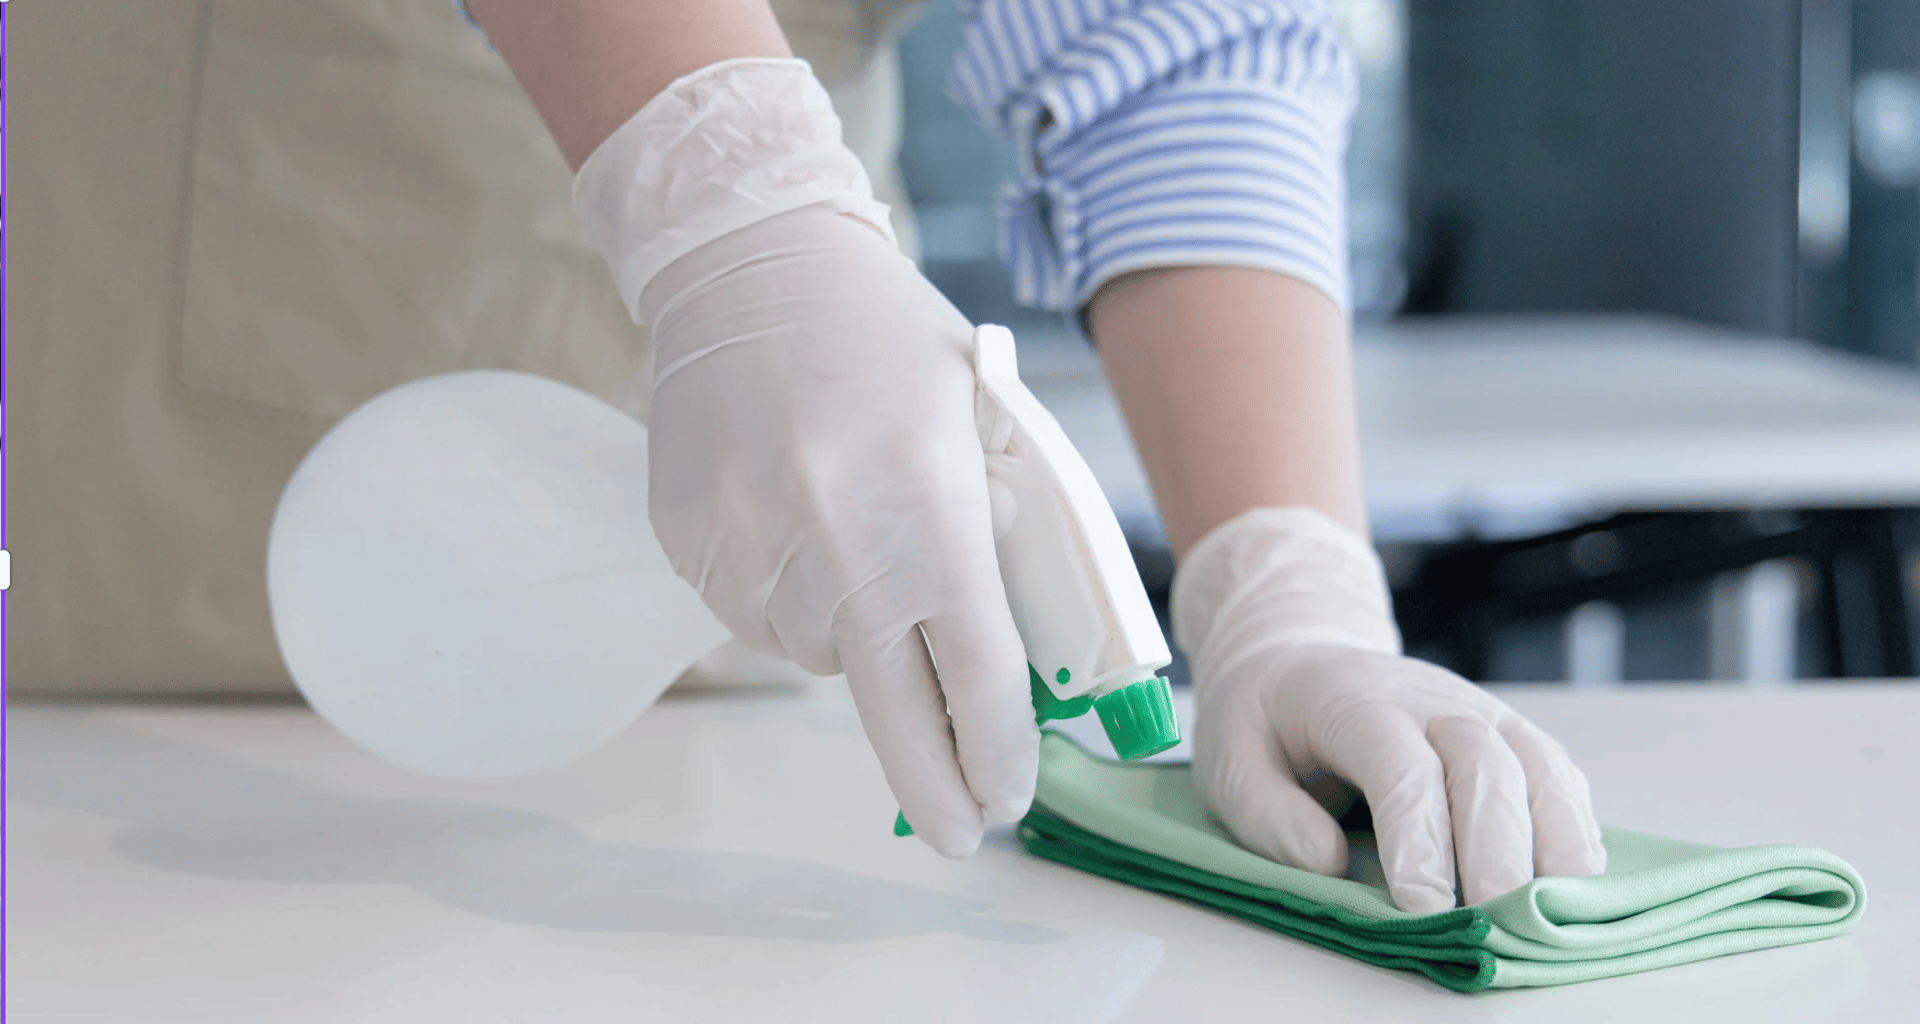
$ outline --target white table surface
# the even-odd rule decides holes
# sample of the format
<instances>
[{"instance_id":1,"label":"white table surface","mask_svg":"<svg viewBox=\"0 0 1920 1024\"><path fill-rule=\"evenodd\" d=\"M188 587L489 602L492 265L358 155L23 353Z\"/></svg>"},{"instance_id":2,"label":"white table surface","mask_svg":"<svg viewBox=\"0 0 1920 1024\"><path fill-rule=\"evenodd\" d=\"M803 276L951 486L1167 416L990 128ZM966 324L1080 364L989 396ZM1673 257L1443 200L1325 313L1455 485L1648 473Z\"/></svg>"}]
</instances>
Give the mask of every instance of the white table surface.
<instances>
[{"instance_id":1,"label":"white table surface","mask_svg":"<svg viewBox=\"0 0 1920 1024\"><path fill-rule=\"evenodd\" d=\"M1443 539L1470 525L1482 533L1529 533L1552 529L1579 518L1625 510L1920 504L1920 372L1803 343L1738 335L1667 318L1623 315L1452 317L1361 330L1355 347L1364 477L1376 534L1386 540ZM1022 374L1081 449L1122 518L1138 522L1153 516L1147 482L1093 354L1076 339L1038 334L1022 351Z\"/></svg>"},{"instance_id":2,"label":"white table surface","mask_svg":"<svg viewBox=\"0 0 1920 1024\"><path fill-rule=\"evenodd\" d=\"M1782 691L1649 687L1597 692L1506 688L1512 702L1567 742L1592 777L1605 821L1720 844L1802 842L1840 852L1868 879L1869 911L1850 937L1556 989L1456 995L1413 975L1370 967L1221 915L1030 857L1001 829L971 862L944 862L917 842L889 836L893 807L841 686L826 683L800 694L668 699L607 749L542 777L488 784L439 781L389 766L356 749L303 709L11 707L8 725L7 1020L22 1022L346 1022L927 1021L1608 1021L1911 1021L1920 1002L1920 800L1920 684L1806 686Z\"/></svg>"}]
</instances>

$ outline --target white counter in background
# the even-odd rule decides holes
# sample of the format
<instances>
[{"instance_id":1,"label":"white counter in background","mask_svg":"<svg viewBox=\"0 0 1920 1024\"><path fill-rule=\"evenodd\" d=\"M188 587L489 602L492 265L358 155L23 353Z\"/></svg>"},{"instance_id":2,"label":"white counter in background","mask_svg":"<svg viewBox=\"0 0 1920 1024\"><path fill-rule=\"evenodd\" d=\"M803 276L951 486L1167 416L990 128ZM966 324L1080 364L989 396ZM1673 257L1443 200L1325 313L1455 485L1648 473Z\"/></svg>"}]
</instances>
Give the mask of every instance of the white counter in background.
<instances>
[{"instance_id":1,"label":"white counter in background","mask_svg":"<svg viewBox=\"0 0 1920 1024\"><path fill-rule=\"evenodd\" d=\"M1375 536L1385 542L1449 540L1470 528L1489 535L1524 535L1615 512L1682 509L1920 505L1920 371L1798 342L1750 337L1666 318L1624 315L1449 317L1361 329L1356 342L1356 374L1365 479ZM1033 334L1022 349L1023 375L1083 452L1124 522L1152 519L1151 493L1092 350L1064 334Z\"/></svg>"}]
</instances>

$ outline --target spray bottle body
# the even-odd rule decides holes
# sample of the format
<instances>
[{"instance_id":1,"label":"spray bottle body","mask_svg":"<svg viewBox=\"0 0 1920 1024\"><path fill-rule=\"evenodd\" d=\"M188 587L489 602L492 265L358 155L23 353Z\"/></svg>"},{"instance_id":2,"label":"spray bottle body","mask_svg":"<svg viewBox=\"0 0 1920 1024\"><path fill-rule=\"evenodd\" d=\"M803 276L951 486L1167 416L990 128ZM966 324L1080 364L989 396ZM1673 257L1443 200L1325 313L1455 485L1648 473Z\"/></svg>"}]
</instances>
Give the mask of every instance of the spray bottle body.
<instances>
[{"instance_id":1,"label":"spray bottle body","mask_svg":"<svg viewBox=\"0 0 1920 1024\"><path fill-rule=\"evenodd\" d=\"M588 395L527 374L479 371L420 380L379 396L343 420L310 453L282 496L269 546L269 587L274 625L290 672L313 706L351 738L393 760L436 774L475 777L523 774L579 757L624 727L687 665L727 634L672 568L646 524L646 428ZM985 448L1000 564L1010 606L1031 660L1037 718L1061 718L1095 708L1123 757L1178 740L1170 709L1159 677L1169 654L1115 518L1085 464L1054 420L1018 380L1010 333L989 325L977 331L977 418ZM1167 704L1162 721L1138 711Z\"/></svg>"}]
</instances>

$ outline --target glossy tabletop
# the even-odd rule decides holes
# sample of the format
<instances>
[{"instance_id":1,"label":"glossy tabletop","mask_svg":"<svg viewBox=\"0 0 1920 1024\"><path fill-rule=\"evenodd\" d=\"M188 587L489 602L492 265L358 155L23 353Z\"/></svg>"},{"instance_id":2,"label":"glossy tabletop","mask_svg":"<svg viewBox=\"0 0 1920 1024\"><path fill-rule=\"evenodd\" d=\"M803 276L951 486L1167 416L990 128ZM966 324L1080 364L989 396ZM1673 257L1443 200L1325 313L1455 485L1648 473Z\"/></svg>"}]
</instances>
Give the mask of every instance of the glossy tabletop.
<instances>
[{"instance_id":1,"label":"glossy tabletop","mask_svg":"<svg viewBox=\"0 0 1920 1024\"><path fill-rule=\"evenodd\" d=\"M955 1021L1661 1021L1911 1021L1920 996L1920 684L1815 684L1780 690L1639 686L1605 691L1505 688L1509 700L1564 740L1591 775L1604 821L1626 827L1720 844L1808 842L1848 857L1868 880L1869 909L1853 936L1558 989L1455 994L1408 974L1376 969L1215 913L1026 856L1003 827L970 862L949 862L888 832L894 809L843 688L830 680L805 691L665 700L605 750L541 777L478 784L428 778L375 761L300 708L11 706L8 719L7 1020L25 1022L322 1022Z\"/></svg>"}]
</instances>

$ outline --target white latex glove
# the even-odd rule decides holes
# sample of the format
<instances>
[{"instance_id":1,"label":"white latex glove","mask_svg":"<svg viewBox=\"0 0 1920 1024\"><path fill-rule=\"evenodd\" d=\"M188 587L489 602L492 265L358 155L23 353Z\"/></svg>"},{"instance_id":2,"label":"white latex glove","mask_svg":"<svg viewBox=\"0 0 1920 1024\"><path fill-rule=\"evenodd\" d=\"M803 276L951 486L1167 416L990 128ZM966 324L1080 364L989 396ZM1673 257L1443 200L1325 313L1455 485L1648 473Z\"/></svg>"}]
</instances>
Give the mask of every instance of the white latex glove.
<instances>
[{"instance_id":1,"label":"white latex glove","mask_svg":"<svg viewBox=\"0 0 1920 1024\"><path fill-rule=\"evenodd\" d=\"M576 206L655 346L650 421L650 517L666 553L722 622L749 648L789 658L816 675L845 672L869 739L915 833L947 856L968 856L981 840L984 818L1017 821L1031 804L1037 768L1037 743L1024 650L1010 614L996 559L985 458L976 425L971 326L891 244L884 207L874 202L818 84L799 61L727 61L682 80L643 110L589 159L576 184Z\"/></svg>"},{"instance_id":2,"label":"white latex glove","mask_svg":"<svg viewBox=\"0 0 1920 1024\"><path fill-rule=\"evenodd\" d=\"M1207 806L1245 846L1285 864L1333 876L1345 872L1349 849L1335 818L1360 790L1370 805L1383 866L1393 900L1404 911L1430 914L1455 907L1456 851L1460 888L1468 904L1508 893L1538 875L1579 876L1601 873L1606 861L1585 778L1558 743L1487 691L1435 665L1401 656L1382 568L1367 541L1314 509L1271 507L1249 512L1211 531L1184 557L1172 588L1175 635L1191 658L1196 693L1194 779Z\"/></svg>"}]
</instances>

